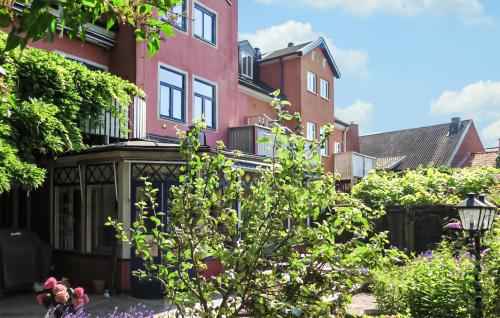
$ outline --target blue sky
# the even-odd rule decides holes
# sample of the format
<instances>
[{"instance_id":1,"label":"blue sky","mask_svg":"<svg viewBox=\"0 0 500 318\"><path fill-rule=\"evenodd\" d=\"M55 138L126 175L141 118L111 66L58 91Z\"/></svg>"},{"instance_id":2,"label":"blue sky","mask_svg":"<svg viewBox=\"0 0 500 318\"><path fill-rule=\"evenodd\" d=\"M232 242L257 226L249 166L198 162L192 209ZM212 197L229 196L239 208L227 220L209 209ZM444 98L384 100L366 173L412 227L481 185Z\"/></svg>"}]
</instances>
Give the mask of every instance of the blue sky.
<instances>
[{"instance_id":1,"label":"blue sky","mask_svg":"<svg viewBox=\"0 0 500 318\"><path fill-rule=\"evenodd\" d=\"M335 84L335 115L344 120L358 122L363 133L372 133L409 128L448 122L454 116L473 119L486 147L497 146L500 135L500 1L493 0L239 0L239 29L240 39L248 39L264 52L286 46L287 42L301 43L322 36L326 38L342 74Z\"/></svg>"}]
</instances>

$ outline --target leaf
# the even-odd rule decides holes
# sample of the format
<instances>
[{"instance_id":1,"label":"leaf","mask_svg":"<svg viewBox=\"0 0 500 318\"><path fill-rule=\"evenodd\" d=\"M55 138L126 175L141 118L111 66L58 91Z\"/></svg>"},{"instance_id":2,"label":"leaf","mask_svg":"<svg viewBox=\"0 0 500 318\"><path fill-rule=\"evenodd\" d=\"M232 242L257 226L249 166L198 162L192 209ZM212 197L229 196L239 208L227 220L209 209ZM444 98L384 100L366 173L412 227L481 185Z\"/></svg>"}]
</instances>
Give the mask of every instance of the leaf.
<instances>
[{"instance_id":1,"label":"leaf","mask_svg":"<svg viewBox=\"0 0 500 318\"><path fill-rule=\"evenodd\" d=\"M113 19L111 18L107 20L106 25L106 31L109 31L115 24L117 22Z\"/></svg>"},{"instance_id":2,"label":"leaf","mask_svg":"<svg viewBox=\"0 0 500 318\"><path fill-rule=\"evenodd\" d=\"M11 31L8 36L4 50L4 52L6 52L10 51L19 46L22 40L23 39L19 36L17 34L15 31Z\"/></svg>"},{"instance_id":3,"label":"leaf","mask_svg":"<svg viewBox=\"0 0 500 318\"><path fill-rule=\"evenodd\" d=\"M89 7L93 7L92 8L96 6L97 0L82 0L82 4L85 6Z\"/></svg>"}]
</instances>

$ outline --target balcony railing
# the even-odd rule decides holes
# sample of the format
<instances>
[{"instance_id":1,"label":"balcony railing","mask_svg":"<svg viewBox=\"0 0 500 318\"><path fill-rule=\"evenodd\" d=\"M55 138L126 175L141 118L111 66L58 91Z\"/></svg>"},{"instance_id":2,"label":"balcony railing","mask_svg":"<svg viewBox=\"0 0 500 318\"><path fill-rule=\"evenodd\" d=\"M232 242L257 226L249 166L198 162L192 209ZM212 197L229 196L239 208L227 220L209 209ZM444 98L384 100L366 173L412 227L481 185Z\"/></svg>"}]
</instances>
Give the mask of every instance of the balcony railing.
<instances>
[{"instance_id":1,"label":"balcony railing","mask_svg":"<svg viewBox=\"0 0 500 318\"><path fill-rule=\"evenodd\" d=\"M272 127L281 127L284 131L289 131L289 128L283 127L276 123L266 115L262 113L262 115L247 116L247 125L245 126L233 127L229 129L229 145L230 149L237 150L247 153L268 157L272 157L273 155L274 134L272 132ZM313 156L313 152L309 150L312 143L311 141L306 141L306 148L307 150L306 155L310 160ZM270 141L266 143L262 142L257 142L262 138L266 138ZM286 143L281 146L286 147Z\"/></svg>"},{"instance_id":2,"label":"balcony railing","mask_svg":"<svg viewBox=\"0 0 500 318\"><path fill-rule=\"evenodd\" d=\"M83 122L81 128L83 133L91 135L104 137L104 143L107 144L112 141L129 139L130 136L135 139L146 139L146 104L145 100L139 97L134 97L133 110L133 121L132 126L125 129L121 126L118 118L114 116L108 111L102 111L100 118L96 119L88 119ZM119 102L113 99L114 106L118 109L120 108ZM124 113L126 118L128 118L128 112Z\"/></svg>"},{"instance_id":3,"label":"balcony railing","mask_svg":"<svg viewBox=\"0 0 500 318\"><path fill-rule=\"evenodd\" d=\"M349 152L338 153L334 155L334 165L336 173L340 174L341 180L351 180L357 178L361 178L365 176L372 170L375 168L376 158L364 155L351 151Z\"/></svg>"}]
</instances>

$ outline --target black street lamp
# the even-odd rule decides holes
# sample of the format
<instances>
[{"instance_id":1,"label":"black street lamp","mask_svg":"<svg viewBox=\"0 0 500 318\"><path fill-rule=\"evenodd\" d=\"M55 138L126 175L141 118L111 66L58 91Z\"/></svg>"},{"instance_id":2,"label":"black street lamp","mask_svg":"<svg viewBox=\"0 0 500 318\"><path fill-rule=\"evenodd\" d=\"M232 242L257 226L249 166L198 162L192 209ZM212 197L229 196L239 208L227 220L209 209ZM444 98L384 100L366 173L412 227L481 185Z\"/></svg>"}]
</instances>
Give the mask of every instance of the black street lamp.
<instances>
[{"instance_id":1,"label":"black street lamp","mask_svg":"<svg viewBox=\"0 0 500 318\"><path fill-rule=\"evenodd\" d=\"M480 318L483 316L482 309L482 291L480 281L481 263L481 238L484 231L492 229L491 228L496 215L497 207L485 199L485 195L479 195L477 199L473 193L469 193L468 198L460 203L456 207L459 214L462 229L468 231L474 243L474 253L476 261L475 264L476 269L475 274L475 317Z\"/></svg>"}]
</instances>

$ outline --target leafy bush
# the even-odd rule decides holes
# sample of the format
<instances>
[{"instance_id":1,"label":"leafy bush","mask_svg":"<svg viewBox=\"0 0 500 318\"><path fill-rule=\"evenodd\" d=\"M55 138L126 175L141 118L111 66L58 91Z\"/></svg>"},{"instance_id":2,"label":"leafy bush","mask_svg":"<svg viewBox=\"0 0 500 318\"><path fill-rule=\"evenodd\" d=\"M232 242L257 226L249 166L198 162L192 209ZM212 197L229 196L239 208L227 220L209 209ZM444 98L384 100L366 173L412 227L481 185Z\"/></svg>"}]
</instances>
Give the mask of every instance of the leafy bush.
<instances>
[{"instance_id":1,"label":"leafy bush","mask_svg":"<svg viewBox=\"0 0 500 318\"><path fill-rule=\"evenodd\" d=\"M465 198L467 193L472 192L477 194L482 193L492 193L500 182L491 175L500 173L500 168L470 168L456 169L444 167L438 168L421 168L414 170L407 170L400 172L392 172L380 170L372 172L353 187L352 194L357 198L362 200L370 206L375 207L414 205L418 206L441 205L455 205Z\"/></svg>"},{"instance_id":2,"label":"leafy bush","mask_svg":"<svg viewBox=\"0 0 500 318\"><path fill-rule=\"evenodd\" d=\"M358 200L335 191L335 180L332 174L322 172L318 150L324 140L315 141L310 148L302 135L277 127L273 128L274 137L260 142L270 142L275 155L251 177L237 166L238 153L228 154L221 143L213 153L199 153L199 133L204 127L199 124L187 133L182 132L180 148L186 162L179 178L179 185L171 188L167 223L164 213L157 211L157 189L153 189L149 181L145 182L145 201L137 204L138 214L130 229L110 220L122 241L131 243L137 255L144 260L144 268L134 273L142 279L153 278L164 283L166 299L177 307L180 316L221 317L247 316L252 317L324 317L333 314L343 315L353 285L364 281L368 269L379 264L384 241L382 235L372 235L372 221L380 213L366 207ZM288 103L276 99L272 102L282 128L291 118L300 124L300 116L287 113ZM208 257L220 259L224 271L219 276L207 278L202 275L206 268L203 260ZM158 259L152 256L153 249L161 252ZM345 234L345 241L339 241L340 234ZM212 302L213 297L219 298L218 302Z\"/></svg>"},{"instance_id":3,"label":"leafy bush","mask_svg":"<svg viewBox=\"0 0 500 318\"><path fill-rule=\"evenodd\" d=\"M441 317L445 318L472 317L474 312L474 301L475 297L474 286L474 259L465 249L455 250L445 240L437 251L427 253L418 257L406 259L403 266L390 265L383 269L376 271L372 289L381 308L395 313L408 314L412 317ZM500 313L499 308L500 295L499 278L500 258L498 228L498 223L494 235L488 236L486 243L489 248L482 263L481 283L483 290L484 317L498 317Z\"/></svg>"},{"instance_id":4,"label":"leafy bush","mask_svg":"<svg viewBox=\"0 0 500 318\"><path fill-rule=\"evenodd\" d=\"M143 92L134 85L110 73L90 70L80 63L68 59L58 54L28 47L21 53L18 49L0 54L0 65L5 69L7 76L0 76L0 193L9 190L14 183L30 190L41 185L45 177L45 170L34 163L41 156L56 156L67 151L78 151L85 147L80 129L82 122L91 118L98 119L103 111L107 111L119 119L124 130L128 129L125 115L130 104L132 95L143 96ZM0 31L0 51L6 46L6 34ZM112 100L113 98L119 102L120 108L116 107Z\"/></svg>"}]
</instances>

